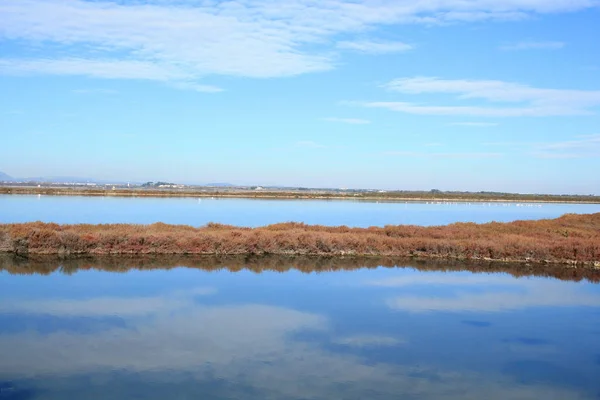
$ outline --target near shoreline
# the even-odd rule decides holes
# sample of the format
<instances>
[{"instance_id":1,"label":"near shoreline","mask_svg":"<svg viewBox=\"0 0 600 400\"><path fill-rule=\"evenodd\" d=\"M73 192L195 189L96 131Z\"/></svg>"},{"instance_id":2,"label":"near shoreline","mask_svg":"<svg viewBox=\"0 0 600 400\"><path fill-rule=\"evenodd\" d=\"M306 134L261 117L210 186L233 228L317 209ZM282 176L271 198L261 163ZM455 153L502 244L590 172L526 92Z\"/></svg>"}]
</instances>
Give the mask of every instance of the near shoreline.
<instances>
[{"instance_id":1,"label":"near shoreline","mask_svg":"<svg viewBox=\"0 0 600 400\"><path fill-rule=\"evenodd\" d=\"M297 190L293 191L283 190L272 191L267 189L261 191L225 188L177 189L152 189L130 188L101 189L95 188L63 187L0 186L0 195L45 195L49 196L138 197L182 198L186 197L197 198L233 198L256 199L301 199L324 200L355 200L401 202L478 202L482 203L511 202L600 204L600 196L566 195L511 194L447 192L412 192L392 191L383 193L371 191L352 191L344 192L329 190L319 190L309 191Z\"/></svg>"},{"instance_id":2,"label":"near shoreline","mask_svg":"<svg viewBox=\"0 0 600 400\"><path fill-rule=\"evenodd\" d=\"M0 225L0 252L24 256L48 254L61 255L265 255L343 257L396 257L447 260L460 260L530 264L563 265L570 268L600 269L600 213L583 215L568 214L556 219L483 224L465 223L428 227L406 225L363 228L312 226L299 223L285 223L256 228L245 228L212 223L200 228L159 223L150 225L111 224L107 225L61 225L42 222Z\"/></svg>"}]
</instances>

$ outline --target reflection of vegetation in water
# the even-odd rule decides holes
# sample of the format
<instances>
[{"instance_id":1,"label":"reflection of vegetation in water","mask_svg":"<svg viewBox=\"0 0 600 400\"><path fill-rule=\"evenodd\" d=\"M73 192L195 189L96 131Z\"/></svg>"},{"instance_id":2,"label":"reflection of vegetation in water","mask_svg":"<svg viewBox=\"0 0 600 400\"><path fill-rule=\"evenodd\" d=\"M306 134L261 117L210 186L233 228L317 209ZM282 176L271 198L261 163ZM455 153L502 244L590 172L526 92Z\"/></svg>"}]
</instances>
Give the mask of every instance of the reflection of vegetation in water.
<instances>
[{"instance_id":1,"label":"reflection of vegetation in water","mask_svg":"<svg viewBox=\"0 0 600 400\"><path fill-rule=\"evenodd\" d=\"M73 274L81 270L98 270L110 272L127 272L131 270L142 270L167 269L185 267L209 271L228 270L234 272L248 270L256 273L269 272L284 272L295 270L305 273L317 273L353 270L367 268L413 268L423 271L470 271L476 273L494 273L501 272L510 274L515 277L535 276L550 277L563 280L576 281L587 280L593 282L600 282L600 270L580 268L566 268L559 264L537 265L529 265L492 262L424 260L384 257L321 257L272 255L254 256L184 256L180 255L136 256L132 255L83 257L60 257L52 255L36 255L25 258L11 255L0 255L0 271L6 271L12 274L40 274L47 275L53 273Z\"/></svg>"},{"instance_id":2,"label":"reflection of vegetation in water","mask_svg":"<svg viewBox=\"0 0 600 400\"><path fill-rule=\"evenodd\" d=\"M585 215L568 214L556 219L483 224L465 223L428 227L405 225L366 228L330 227L297 223L284 223L255 228L245 228L211 223L201 228L160 223L149 225L110 224L104 225L66 225L35 223L0 225L0 252L10 252L23 255L28 254L207 254L224 255L247 254L273 254L290 255L423 257L427 258L493 260L538 263L564 263L594 266L600 265L600 213Z\"/></svg>"}]
</instances>

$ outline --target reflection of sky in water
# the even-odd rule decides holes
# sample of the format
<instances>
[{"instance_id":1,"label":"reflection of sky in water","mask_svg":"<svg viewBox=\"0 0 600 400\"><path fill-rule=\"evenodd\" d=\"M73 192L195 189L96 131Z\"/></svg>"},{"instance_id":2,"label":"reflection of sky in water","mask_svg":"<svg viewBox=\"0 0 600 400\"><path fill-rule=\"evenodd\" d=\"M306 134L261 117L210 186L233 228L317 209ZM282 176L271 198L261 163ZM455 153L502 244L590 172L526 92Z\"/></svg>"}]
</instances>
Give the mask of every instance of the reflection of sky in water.
<instances>
[{"instance_id":1,"label":"reflection of sky in water","mask_svg":"<svg viewBox=\"0 0 600 400\"><path fill-rule=\"evenodd\" d=\"M211 222L248 226L255 226L292 221L326 225L366 226L396 224L436 225L462 221L481 222L528 219L554 218L567 213L600 213L600 204L578 204L474 203L444 203L436 204L351 201L300 200L215 199L175 198L136 198L0 195L0 223L40 221L62 223L147 223L160 222L198 226Z\"/></svg>"},{"instance_id":2,"label":"reflection of sky in water","mask_svg":"<svg viewBox=\"0 0 600 400\"><path fill-rule=\"evenodd\" d=\"M0 273L0 399L190 398L285 399L594 399L600 390L600 285L578 283L539 278L516 279L504 274L488 274L421 272L410 269L382 269L314 274L288 273L208 272L182 268L168 271L132 271L124 275L85 270L74 275L16 276Z\"/></svg>"}]
</instances>

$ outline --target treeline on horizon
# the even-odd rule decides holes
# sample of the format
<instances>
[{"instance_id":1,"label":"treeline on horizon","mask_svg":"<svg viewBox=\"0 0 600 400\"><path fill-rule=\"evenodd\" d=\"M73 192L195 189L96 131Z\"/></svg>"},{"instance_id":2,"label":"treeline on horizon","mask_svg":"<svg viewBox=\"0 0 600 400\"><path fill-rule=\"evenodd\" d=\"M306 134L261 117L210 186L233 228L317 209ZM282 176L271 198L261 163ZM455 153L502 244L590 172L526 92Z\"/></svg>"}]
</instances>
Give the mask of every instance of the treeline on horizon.
<instances>
[{"instance_id":1,"label":"treeline on horizon","mask_svg":"<svg viewBox=\"0 0 600 400\"><path fill-rule=\"evenodd\" d=\"M27 194L64 195L150 197L227 197L260 198L322 199L335 199L340 198L357 199L435 201L512 201L535 202L571 202L600 203L600 196L591 195L572 195L528 194L493 192L470 192L433 190L427 191L404 191L398 190L390 191L318 189L299 188L294 190L290 189L272 189L268 188L259 191L240 188L208 187L159 188L155 184L134 188L117 187L115 189L72 187L0 186L0 194ZM173 184L164 183L164 186L173 186Z\"/></svg>"},{"instance_id":2,"label":"treeline on horizon","mask_svg":"<svg viewBox=\"0 0 600 400\"><path fill-rule=\"evenodd\" d=\"M332 227L299 223L282 223L256 228L246 228L211 223L199 228L189 226L158 223L150 225L111 224L101 225L61 225L42 222L0 225L0 251L25 256L32 254L89 255L132 254L260 255L271 254L305 256L372 256L429 258L467 260L483 260L528 263L553 263L577 265L593 268L600 268L600 213L583 215L568 214L556 219L502 223L495 222L483 224L465 223L427 227L407 225L392 225L366 228Z\"/></svg>"},{"instance_id":3,"label":"treeline on horizon","mask_svg":"<svg viewBox=\"0 0 600 400\"><path fill-rule=\"evenodd\" d=\"M534 276L553 278L568 281L587 281L596 283L600 282L600 269L578 268L567 268L559 264L531 264L491 262L381 257L330 257L267 255L258 256L252 255L217 256L211 255L166 255L72 256L64 257L53 255L37 255L22 257L9 254L0 254L0 270L15 275L49 275L55 273L70 275L83 271L93 270L116 273L126 273L133 270L140 271L165 270L180 268L187 268L210 272L216 272L224 270L231 272L249 271L259 274L267 272L283 273L294 270L307 274L382 268L410 268L425 272L444 272L467 271L474 273L507 273L517 278Z\"/></svg>"}]
</instances>

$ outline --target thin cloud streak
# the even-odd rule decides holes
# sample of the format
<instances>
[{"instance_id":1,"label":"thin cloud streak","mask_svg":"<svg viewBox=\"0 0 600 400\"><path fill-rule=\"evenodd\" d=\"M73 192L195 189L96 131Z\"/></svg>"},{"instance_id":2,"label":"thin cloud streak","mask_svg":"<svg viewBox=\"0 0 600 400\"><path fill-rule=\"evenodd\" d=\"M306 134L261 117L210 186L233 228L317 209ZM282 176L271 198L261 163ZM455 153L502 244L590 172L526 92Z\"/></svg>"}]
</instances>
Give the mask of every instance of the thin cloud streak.
<instances>
[{"instance_id":1,"label":"thin cloud streak","mask_svg":"<svg viewBox=\"0 0 600 400\"><path fill-rule=\"evenodd\" d=\"M307 148L318 149L326 148L327 146L318 143L313 141L307 140L302 140L304 141L299 141L295 143L295 147Z\"/></svg>"},{"instance_id":2,"label":"thin cloud streak","mask_svg":"<svg viewBox=\"0 0 600 400\"><path fill-rule=\"evenodd\" d=\"M447 125L452 126L456 126L475 127L493 127L498 125L498 123L484 122L454 122Z\"/></svg>"},{"instance_id":3,"label":"thin cloud streak","mask_svg":"<svg viewBox=\"0 0 600 400\"><path fill-rule=\"evenodd\" d=\"M411 50L415 47L414 46L401 42L389 42L367 41L342 41L337 43L338 49L351 50L367 54L385 54L403 52Z\"/></svg>"},{"instance_id":4,"label":"thin cloud streak","mask_svg":"<svg viewBox=\"0 0 600 400\"><path fill-rule=\"evenodd\" d=\"M566 43L558 41L523 41L518 43L500 46L501 50L511 51L528 50L556 50L564 48L566 45Z\"/></svg>"},{"instance_id":5,"label":"thin cloud streak","mask_svg":"<svg viewBox=\"0 0 600 400\"><path fill-rule=\"evenodd\" d=\"M445 94L456 95L458 101L473 100L485 101L493 103L515 103L524 104L517 107L504 107L481 105L424 105L408 102L378 101L358 103L364 107L389 109L388 110L420 115L460 116L483 117L532 117L594 115L594 110L600 106L600 90L575 90L536 88L524 84L494 80L448 80L435 77L415 77L396 79L382 86L392 92L417 95L424 94Z\"/></svg>"},{"instance_id":6,"label":"thin cloud streak","mask_svg":"<svg viewBox=\"0 0 600 400\"><path fill-rule=\"evenodd\" d=\"M355 118L344 118L330 117L326 117L328 118L323 118L324 121L341 123L359 125L370 124L371 122L370 120Z\"/></svg>"},{"instance_id":7,"label":"thin cloud streak","mask_svg":"<svg viewBox=\"0 0 600 400\"><path fill-rule=\"evenodd\" d=\"M386 151L381 154L388 156L408 157L423 158L451 158L468 159L491 158L499 158L504 156L504 153L484 152L456 153L444 152L428 152L406 151Z\"/></svg>"},{"instance_id":8,"label":"thin cloud streak","mask_svg":"<svg viewBox=\"0 0 600 400\"><path fill-rule=\"evenodd\" d=\"M590 135L583 135L577 140L573 140L540 144L534 147L533 153L534 157L544 159L568 159L591 158L600 158L600 134L594 134Z\"/></svg>"}]
</instances>

